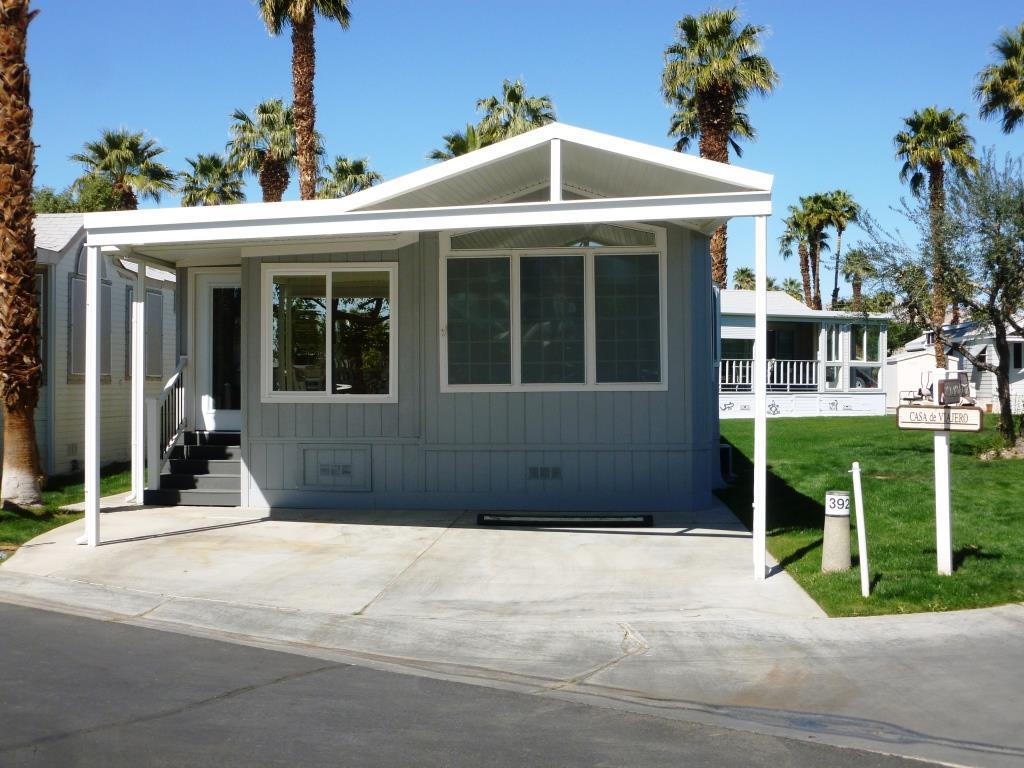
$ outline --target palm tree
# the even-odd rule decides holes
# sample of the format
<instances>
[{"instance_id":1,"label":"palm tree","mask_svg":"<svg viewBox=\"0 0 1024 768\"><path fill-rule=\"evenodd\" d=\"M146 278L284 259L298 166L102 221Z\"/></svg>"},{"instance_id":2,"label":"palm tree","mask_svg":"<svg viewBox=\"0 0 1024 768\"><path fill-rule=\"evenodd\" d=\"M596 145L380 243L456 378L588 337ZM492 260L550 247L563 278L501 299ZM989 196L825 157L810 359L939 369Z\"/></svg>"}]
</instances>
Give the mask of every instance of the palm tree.
<instances>
[{"instance_id":1,"label":"palm tree","mask_svg":"<svg viewBox=\"0 0 1024 768\"><path fill-rule=\"evenodd\" d=\"M240 109L235 110L230 131L232 138L227 145L228 161L234 168L257 175L262 192L263 202L280 202L290 180L290 171L296 165L296 145L293 113L291 107L286 107L281 99L271 99L257 105L252 116Z\"/></svg>"},{"instance_id":2,"label":"palm tree","mask_svg":"<svg viewBox=\"0 0 1024 768\"><path fill-rule=\"evenodd\" d=\"M769 291L774 291L779 290L778 284L775 278L770 275L766 277L766 289Z\"/></svg>"},{"instance_id":3,"label":"palm tree","mask_svg":"<svg viewBox=\"0 0 1024 768\"><path fill-rule=\"evenodd\" d=\"M735 8L708 10L696 16L687 15L677 23L676 40L666 48L662 84L663 96L677 107L670 131L672 135L691 137L699 134L699 156L728 164L730 145L736 146L735 138L753 138L753 132L746 114L741 111L751 94L767 95L779 82L779 77L770 63L760 52L764 27L750 24L739 27L739 12ZM711 240L712 278L720 286L725 286L727 275L727 232L724 224L716 230ZM685 142L676 148L685 148Z\"/></svg>"},{"instance_id":4,"label":"palm tree","mask_svg":"<svg viewBox=\"0 0 1024 768\"><path fill-rule=\"evenodd\" d=\"M734 270L733 279L733 288L743 290L753 290L756 286L755 272L748 267L740 267Z\"/></svg>"},{"instance_id":5,"label":"palm tree","mask_svg":"<svg viewBox=\"0 0 1024 768\"><path fill-rule=\"evenodd\" d=\"M301 200L315 199L320 166L319 142L315 126L314 81L315 77L315 22L318 15L338 22L343 29L348 29L351 17L348 0L257 0L261 16L270 33L276 36L287 26L291 26L293 103Z\"/></svg>"},{"instance_id":6,"label":"palm tree","mask_svg":"<svg viewBox=\"0 0 1024 768\"><path fill-rule=\"evenodd\" d=\"M689 148L693 140L698 140L701 134L698 116L693 97L680 96L674 100L676 108L670 121L669 136L678 138L673 148L679 152L684 152ZM729 133L729 145L737 157L742 157L742 146L739 142L740 139L751 141L756 140L756 134L746 112L736 108L732 116L733 123Z\"/></svg>"},{"instance_id":7,"label":"palm tree","mask_svg":"<svg viewBox=\"0 0 1024 768\"><path fill-rule=\"evenodd\" d=\"M974 91L975 98L980 102L980 116L987 119L997 116L1001 117L1003 133L1011 133L1024 119L1024 22L1013 31L1003 30L993 47L999 59L998 63L990 64L979 73Z\"/></svg>"},{"instance_id":8,"label":"palm tree","mask_svg":"<svg viewBox=\"0 0 1024 768\"><path fill-rule=\"evenodd\" d=\"M155 159L165 151L154 139L147 139L143 132L132 132L123 128L115 130L103 130L99 140L85 143L82 152L71 155L70 159L84 165L85 173L75 184L80 187L86 177L97 177L106 179L112 186L118 201L117 210L137 210L140 197L159 202L161 193L174 191L176 175L169 167Z\"/></svg>"},{"instance_id":9,"label":"palm tree","mask_svg":"<svg viewBox=\"0 0 1024 768\"><path fill-rule=\"evenodd\" d=\"M800 206L789 206L789 215L784 220L785 229L779 240L780 254L787 259L792 256L794 248L798 254L802 281L803 300L806 306L815 308L815 292L812 286L817 277L817 263L821 252L828 249L828 236L818 214L813 208L812 196L800 198ZM820 304L820 286L816 295Z\"/></svg>"},{"instance_id":10,"label":"palm tree","mask_svg":"<svg viewBox=\"0 0 1024 768\"><path fill-rule=\"evenodd\" d=\"M222 155L214 154L198 154L195 159L186 158L191 170L179 173L181 200L183 206L205 206L240 203L245 201L245 196L241 169L227 162Z\"/></svg>"},{"instance_id":11,"label":"palm tree","mask_svg":"<svg viewBox=\"0 0 1024 768\"><path fill-rule=\"evenodd\" d=\"M486 146L490 143L482 135L475 125L467 122L464 132L456 131L443 137L445 147L433 150L427 155L428 159L442 161L466 154Z\"/></svg>"},{"instance_id":12,"label":"palm tree","mask_svg":"<svg viewBox=\"0 0 1024 768\"><path fill-rule=\"evenodd\" d=\"M798 300L802 300L802 289L800 281L799 281L792 277L784 279L781 285L781 290L790 296Z\"/></svg>"},{"instance_id":13,"label":"palm tree","mask_svg":"<svg viewBox=\"0 0 1024 768\"><path fill-rule=\"evenodd\" d=\"M941 336L947 305L943 283L945 279L945 263L942 225L945 209L944 179L948 168L962 177L979 165L974 155L974 142L965 125L966 115L949 109L940 110L933 106L915 112L904 120L905 126L894 138L897 159L904 161L899 174L901 181L909 181L911 192L916 196L921 197L927 180L932 260L932 288L930 320L934 336L934 347L937 367L945 368L945 350Z\"/></svg>"},{"instance_id":14,"label":"palm tree","mask_svg":"<svg viewBox=\"0 0 1024 768\"><path fill-rule=\"evenodd\" d=\"M844 278L852 284L852 309L860 312L862 304L862 287L864 281L877 275L874 264L869 253L863 249L857 248L850 250L841 266Z\"/></svg>"},{"instance_id":15,"label":"palm tree","mask_svg":"<svg viewBox=\"0 0 1024 768\"><path fill-rule=\"evenodd\" d=\"M370 169L368 160L364 158L351 160L343 156L337 156L332 164L325 167L326 175L319 178L317 197L321 199L339 198L366 189L383 180L380 174Z\"/></svg>"},{"instance_id":16,"label":"palm tree","mask_svg":"<svg viewBox=\"0 0 1024 768\"><path fill-rule=\"evenodd\" d=\"M526 86L520 78L513 81L503 80L500 96L492 96L478 100L476 108L484 113L477 130L489 144L516 136L531 130L556 121L555 109L550 96L530 97L526 92Z\"/></svg>"},{"instance_id":17,"label":"palm tree","mask_svg":"<svg viewBox=\"0 0 1024 768\"><path fill-rule=\"evenodd\" d=\"M33 117L29 97L29 72L25 57L28 25L36 13L29 10L28 0L10 0L0 4L0 83L0 123L3 127L3 141L0 145L0 253L0 389L4 421L3 473L0 500L19 506L41 505L39 457L36 442L34 411L38 402L41 365L38 346L39 310L35 288L36 260L32 200L35 163L31 130Z\"/></svg>"},{"instance_id":18,"label":"palm tree","mask_svg":"<svg viewBox=\"0 0 1024 768\"><path fill-rule=\"evenodd\" d=\"M851 223L855 223L860 215L861 208L846 190L839 189L824 194L823 204L823 213L828 224L835 230L836 236L834 256L834 284L830 306L834 307L837 303L839 298L839 276L841 265L841 246L843 233Z\"/></svg>"}]
</instances>

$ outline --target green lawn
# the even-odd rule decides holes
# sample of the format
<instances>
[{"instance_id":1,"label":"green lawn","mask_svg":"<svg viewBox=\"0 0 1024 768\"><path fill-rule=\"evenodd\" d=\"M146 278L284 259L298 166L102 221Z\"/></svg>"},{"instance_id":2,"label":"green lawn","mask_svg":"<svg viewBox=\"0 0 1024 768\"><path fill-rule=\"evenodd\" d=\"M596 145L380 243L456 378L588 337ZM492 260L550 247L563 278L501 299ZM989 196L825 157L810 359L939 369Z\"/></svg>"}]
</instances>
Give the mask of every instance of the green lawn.
<instances>
[{"instance_id":1,"label":"green lawn","mask_svg":"<svg viewBox=\"0 0 1024 768\"><path fill-rule=\"evenodd\" d=\"M61 513L61 507L84 501L84 487L81 476L62 476L49 479L43 493L44 506L42 510L34 512L0 509L0 550L10 550L51 529L73 521L81 517L81 513ZM131 486L130 470L123 464L110 466L104 469L101 478L101 495L109 495L128 491Z\"/></svg>"},{"instance_id":2,"label":"green lawn","mask_svg":"<svg viewBox=\"0 0 1024 768\"><path fill-rule=\"evenodd\" d=\"M1024 601L1024 460L979 461L979 448L995 443L994 419L981 434L954 434L951 439L954 575L942 578L936 572L932 433L898 431L894 417L873 417L777 419L768 421L768 546L771 553L829 615L838 616L952 610ZM820 573L824 493L831 489L853 491L849 470L853 460L861 463L872 592L867 600L860 595L855 530L850 531L854 549L854 568L842 574ZM753 427L752 420L728 420L721 423L722 437L734 446L736 481L718 494L748 526L751 518Z\"/></svg>"}]
</instances>

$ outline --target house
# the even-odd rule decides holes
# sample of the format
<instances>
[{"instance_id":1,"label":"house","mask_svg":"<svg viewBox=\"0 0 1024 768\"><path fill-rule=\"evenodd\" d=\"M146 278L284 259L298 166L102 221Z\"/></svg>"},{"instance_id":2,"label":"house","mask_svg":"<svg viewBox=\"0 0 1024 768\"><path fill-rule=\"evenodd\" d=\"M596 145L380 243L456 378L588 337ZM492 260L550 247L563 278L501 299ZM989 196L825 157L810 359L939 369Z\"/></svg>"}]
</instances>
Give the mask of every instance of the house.
<instances>
[{"instance_id":1,"label":"house","mask_svg":"<svg viewBox=\"0 0 1024 768\"><path fill-rule=\"evenodd\" d=\"M757 252L764 258L772 176L562 124L555 123L340 199L90 214L84 219L90 260L109 252L127 261L177 272L179 362L156 401L132 392L133 424L145 423L146 460L138 446L133 458L135 492L158 503L240 504L250 508L421 509L692 512L709 507L719 451L713 357L716 344L708 239L716 227L732 217L753 217ZM87 350L87 536L90 545L99 542L98 478L91 455L103 445L96 348ZM764 577L763 520L755 514L755 558Z\"/></svg>"},{"instance_id":2,"label":"house","mask_svg":"<svg viewBox=\"0 0 1024 768\"><path fill-rule=\"evenodd\" d=\"M933 336L930 331L907 343L887 360L887 406L894 409L928 383L927 378L935 367ZM946 346L948 363L955 363L959 370L967 372L972 396L979 406L990 411L999 411L996 375L976 366L964 356ZM965 346L975 357L996 364L999 358L995 345L993 328L982 324L968 322L944 327L943 333L950 339ZM1011 397L1015 413L1024 412L1024 339L1012 332L1008 337L1010 360L1009 372Z\"/></svg>"},{"instance_id":3,"label":"house","mask_svg":"<svg viewBox=\"0 0 1024 768\"><path fill-rule=\"evenodd\" d=\"M769 416L802 416L881 415L885 413L885 357L888 315L815 310L782 291L767 291L767 384ZM754 406L753 381L755 290L722 289L720 293L720 360L718 368L719 413L721 419L752 418Z\"/></svg>"},{"instance_id":4,"label":"house","mask_svg":"<svg viewBox=\"0 0 1024 768\"><path fill-rule=\"evenodd\" d=\"M85 233L82 214L38 214L34 219L37 261L37 289L40 305L40 350L43 366L39 401L35 416L40 465L45 474L58 475L82 469L84 458L85 323L86 317L85 296L86 280ZM129 354L131 327L126 308L130 305L137 280L136 267L105 254L101 260L99 317L103 328L99 343L101 384L105 406L101 415L105 437L99 459L103 464L130 459L130 419L121 405L130 398L131 363ZM150 296L151 331L146 338L149 352L146 373L146 392L157 395L167 374L175 368L174 274L149 268L146 289Z\"/></svg>"}]
</instances>

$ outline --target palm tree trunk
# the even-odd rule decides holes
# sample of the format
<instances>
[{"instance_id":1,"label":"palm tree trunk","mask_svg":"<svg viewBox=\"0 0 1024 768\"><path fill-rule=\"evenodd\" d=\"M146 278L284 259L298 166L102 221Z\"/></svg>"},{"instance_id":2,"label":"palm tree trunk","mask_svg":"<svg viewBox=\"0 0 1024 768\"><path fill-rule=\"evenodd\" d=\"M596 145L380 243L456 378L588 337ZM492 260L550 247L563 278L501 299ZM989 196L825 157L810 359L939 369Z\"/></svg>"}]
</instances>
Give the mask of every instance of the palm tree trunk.
<instances>
[{"instance_id":1,"label":"palm tree trunk","mask_svg":"<svg viewBox=\"0 0 1024 768\"><path fill-rule=\"evenodd\" d=\"M698 119L700 126L699 152L701 157L723 163L729 163L729 139L734 108L734 98L730 86L725 85L705 91L698 100ZM727 227L723 224L712 234L711 243L712 281L721 288L727 287L728 272L727 257Z\"/></svg>"},{"instance_id":2,"label":"palm tree trunk","mask_svg":"<svg viewBox=\"0 0 1024 768\"><path fill-rule=\"evenodd\" d=\"M800 262L800 269L802 281L804 300L805 305L809 307L813 307L809 265L810 261L807 246L803 244L798 246L798 251Z\"/></svg>"},{"instance_id":3,"label":"palm tree trunk","mask_svg":"<svg viewBox=\"0 0 1024 768\"><path fill-rule=\"evenodd\" d=\"M852 282L852 292L853 296L852 301L852 309L855 311L859 311L861 307L862 297L862 282L860 276L854 275Z\"/></svg>"},{"instance_id":4,"label":"palm tree trunk","mask_svg":"<svg viewBox=\"0 0 1024 768\"><path fill-rule=\"evenodd\" d=\"M837 226L836 232L835 268L834 271L834 285L831 299L830 308L834 309L838 303L839 295L839 277L841 261L840 257L841 251L841 245L843 229Z\"/></svg>"},{"instance_id":5,"label":"palm tree trunk","mask_svg":"<svg viewBox=\"0 0 1024 768\"><path fill-rule=\"evenodd\" d=\"M280 202L288 186L290 179L287 166L283 162L265 158L260 168L258 179L262 192L262 202Z\"/></svg>"},{"instance_id":6,"label":"palm tree trunk","mask_svg":"<svg viewBox=\"0 0 1024 768\"><path fill-rule=\"evenodd\" d=\"M138 210L138 199L134 191L130 185L119 182L114 185L114 191L118 201L118 206L117 210L123 211L134 210Z\"/></svg>"},{"instance_id":7,"label":"palm tree trunk","mask_svg":"<svg viewBox=\"0 0 1024 768\"><path fill-rule=\"evenodd\" d=\"M819 246L812 244L809 249L810 274L813 285L812 308L819 310L822 308L821 299L820 274L820 250Z\"/></svg>"},{"instance_id":8,"label":"palm tree trunk","mask_svg":"<svg viewBox=\"0 0 1024 768\"><path fill-rule=\"evenodd\" d=\"M33 227L32 190L34 178L34 146L31 139L32 113L29 98L29 73L25 58L28 26L35 13L28 10L28 0L0 0L0 140L0 257L0 393L4 414L4 463L0 497L5 502L27 507L41 504L39 463L33 416L37 403L41 367L38 353L39 311L35 288L35 244Z\"/></svg>"},{"instance_id":9,"label":"palm tree trunk","mask_svg":"<svg viewBox=\"0 0 1024 768\"><path fill-rule=\"evenodd\" d=\"M304 18L292 20L292 51L293 105L296 136L296 156L299 169L300 199L305 200L315 199L319 165L315 127L314 81L315 73L315 13L311 8Z\"/></svg>"},{"instance_id":10,"label":"palm tree trunk","mask_svg":"<svg viewBox=\"0 0 1024 768\"><path fill-rule=\"evenodd\" d=\"M929 199L932 257L932 295L930 320L934 336L934 348L936 367L945 369L946 359L944 343L940 337L946 314L947 302L943 287L944 275L943 235L941 230L944 211L944 169L941 163L928 168Z\"/></svg>"}]
</instances>

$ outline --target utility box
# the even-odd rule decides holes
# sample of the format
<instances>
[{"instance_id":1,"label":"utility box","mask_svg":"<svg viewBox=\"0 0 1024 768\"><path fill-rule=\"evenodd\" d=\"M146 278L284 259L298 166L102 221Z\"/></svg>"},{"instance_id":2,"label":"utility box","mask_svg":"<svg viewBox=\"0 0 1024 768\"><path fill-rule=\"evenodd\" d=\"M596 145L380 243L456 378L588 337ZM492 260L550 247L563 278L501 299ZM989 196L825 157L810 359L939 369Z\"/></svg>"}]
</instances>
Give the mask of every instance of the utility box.
<instances>
[{"instance_id":1,"label":"utility box","mask_svg":"<svg viewBox=\"0 0 1024 768\"><path fill-rule=\"evenodd\" d=\"M822 572L834 572L848 570L851 566L850 512L851 504L849 491L830 490L826 492L825 503L825 513L822 554Z\"/></svg>"}]
</instances>

